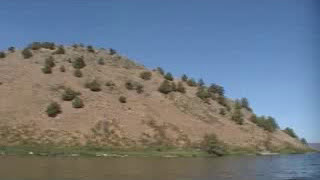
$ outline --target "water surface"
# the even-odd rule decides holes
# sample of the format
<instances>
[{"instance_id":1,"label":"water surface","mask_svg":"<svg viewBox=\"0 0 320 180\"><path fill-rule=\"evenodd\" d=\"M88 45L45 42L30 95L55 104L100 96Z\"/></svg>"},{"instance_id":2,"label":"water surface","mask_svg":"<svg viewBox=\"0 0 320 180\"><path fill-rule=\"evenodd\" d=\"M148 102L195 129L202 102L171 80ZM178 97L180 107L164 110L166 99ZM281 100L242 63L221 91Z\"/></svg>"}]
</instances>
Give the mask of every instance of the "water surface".
<instances>
[{"instance_id":1,"label":"water surface","mask_svg":"<svg viewBox=\"0 0 320 180\"><path fill-rule=\"evenodd\" d=\"M0 179L7 180L222 180L226 179L235 180L278 180L320 180L320 154L303 154L299 155L256 156L239 156L215 158L118 158L101 158L69 157L42 157L28 156L24 157L12 156L0 156Z\"/></svg>"}]
</instances>

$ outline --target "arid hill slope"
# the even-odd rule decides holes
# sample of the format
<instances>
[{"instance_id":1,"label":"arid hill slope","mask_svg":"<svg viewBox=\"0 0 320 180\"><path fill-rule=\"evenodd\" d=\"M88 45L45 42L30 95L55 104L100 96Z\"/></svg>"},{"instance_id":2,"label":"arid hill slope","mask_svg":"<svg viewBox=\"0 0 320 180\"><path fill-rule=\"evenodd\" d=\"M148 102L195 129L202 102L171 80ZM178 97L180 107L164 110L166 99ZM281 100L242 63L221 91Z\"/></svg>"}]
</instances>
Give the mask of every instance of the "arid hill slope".
<instances>
[{"instance_id":1,"label":"arid hill slope","mask_svg":"<svg viewBox=\"0 0 320 180\"><path fill-rule=\"evenodd\" d=\"M298 140L291 137L279 130L272 133L266 131L248 120L252 113L244 109L240 109L244 115L244 125L239 125L230 119L233 109L226 111L226 116L218 113L223 106L211 99L206 103L195 95L198 87L190 87L183 81L187 93L172 92L168 94L159 93L158 88L165 78L157 71L152 71L126 58L116 54L110 55L110 51L101 49L89 52L86 47L65 47L65 54L54 54L55 50L44 49L32 50L33 57L25 59L19 50L12 52L6 52L6 57L0 59L0 145L12 145L22 143L48 143L68 145L83 145L87 144L94 145L119 146L142 145L156 145L189 146L201 142L206 134L216 134L219 139L232 147L253 148L259 150L284 148L288 146L299 148L304 148L303 144ZM61 97L66 87L78 92L84 104L84 108L73 108L71 101L63 101ZM55 117L49 117L46 112L46 108L53 100L61 105L62 112ZM71 65L75 59L83 56L86 66L81 70L83 77L74 77L75 68ZM136 90L127 90L126 81L134 81L144 85L143 92L138 94ZM52 55L55 64L50 75L42 72L46 59ZM84 86L95 79L101 86L101 91L94 92ZM150 80L140 79L140 73L147 70L153 74ZM118 102L120 95L126 97L127 103ZM228 104L232 107L234 102L228 99ZM110 81L114 82L114 86L105 84ZM60 67L65 66L65 72L61 72ZM175 78L175 83L181 79Z\"/></svg>"}]
</instances>

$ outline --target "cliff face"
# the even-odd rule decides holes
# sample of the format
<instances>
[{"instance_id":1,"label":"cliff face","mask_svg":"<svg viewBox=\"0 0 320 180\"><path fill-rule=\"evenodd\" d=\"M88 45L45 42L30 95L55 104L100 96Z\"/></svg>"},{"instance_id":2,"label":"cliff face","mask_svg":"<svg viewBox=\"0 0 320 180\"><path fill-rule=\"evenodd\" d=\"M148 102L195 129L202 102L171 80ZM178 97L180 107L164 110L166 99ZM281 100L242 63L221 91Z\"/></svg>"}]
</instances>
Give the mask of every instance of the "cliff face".
<instances>
[{"instance_id":1,"label":"cliff face","mask_svg":"<svg viewBox=\"0 0 320 180\"><path fill-rule=\"evenodd\" d=\"M264 150L269 148L278 149L289 146L299 148L306 148L296 139L292 138L280 130L270 133L260 128L249 120L252 113L242 107L241 111L244 116L244 125L239 125L230 119L234 109L224 111L226 115L221 115L220 109L226 109L216 101L211 99L205 102L196 96L197 87L190 87L183 81L187 93L173 92L166 94L159 93L158 88L165 78L157 71L151 71L122 56L111 53L107 50L93 50L96 52L89 52L85 47L65 47L65 54L54 54L55 50L44 49L32 50L33 56L26 59L21 55L21 51L6 53L6 57L0 59L0 145L14 145L24 143L43 143L71 145L83 145L87 144L94 145L119 146L144 145L149 146L153 145L190 146L201 142L206 134L216 134L219 140L233 147L252 148L259 150ZM71 101L63 101L61 97L66 88L77 91L84 104L84 108L73 108ZM82 55L86 66L81 69L82 77L74 77L73 61ZM46 108L53 101L59 103L62 112L55 117L49 117L46 112ZM52 69L52 73L46 75L42 70L46 59L51 56L53 57L55 65ZM86 83L95 80L101 85L101 91L93 91L84 87ZM143 85L143 92L138 93L134 86L133 91L125 85L128 81ZM145 80L140 77L140 72L149 71L153 74L150 80ZM126 97L126 103L119 102L120 95ZM232 108L234 102L228 98L227 103ZM180 79L175 78L174 82L178 83ZM66 71L60 70L62 65Z\"/></svg>"}]
</instances>

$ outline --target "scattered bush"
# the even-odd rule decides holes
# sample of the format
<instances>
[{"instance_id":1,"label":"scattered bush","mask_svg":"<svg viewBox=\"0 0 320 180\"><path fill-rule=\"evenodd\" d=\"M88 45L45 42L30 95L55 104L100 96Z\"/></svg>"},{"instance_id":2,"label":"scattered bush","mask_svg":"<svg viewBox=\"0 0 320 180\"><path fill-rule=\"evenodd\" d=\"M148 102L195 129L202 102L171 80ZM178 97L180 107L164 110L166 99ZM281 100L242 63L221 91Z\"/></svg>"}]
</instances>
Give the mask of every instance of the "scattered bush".
<instances>
[{"instance_id":1,"label":"scattered bush","mask_svg":"<svg viewBox=\"0 0 320 180\"><path fill-rule=\"evenodd\" d=\"M266 118L265 116L261 116L259 117L254 114L250 117L250 121L254 123L258 126L262 128L267 131L272 132L273 132L277 129L279 128L279 127L275 119L271 117L270 116Z\"/></svg>"},{"instance_id":2,"label":"scattered bush","mask_svg":"<svg viewBox=\"0 0 320 180\"><path fill-rule=\"evenodd\" d=\"M161 67L157 67L157 71L162 75L164 75L165 72L164 71Z\"/></svg>"},{"instance_id":3,"label":"scattered bush","mask_svg":"<svg viewBox=\"0 0 320 180\"><path fill-rule=\"evenodd\" d=\"M75 69L81 69L85 67L86 65L84 61L84 60L83 56L76 58L72 63L72 64Z\"/></svg>"},{"instance_id":4,"label":"scattered bush","mask_svg":"<svg viewBox=\"0 0 320 180\"><path fill-rule=\"evenodd\" d=\"M122 96L119 97L119 102L124 103L128 102L127 101L126 97Z\"/></svg>"},{"instance_id":5,"label":"scattered bush","mask_svg":"<svg viewBox=\"0 0 320 180\"><path fill-rule=\"evenodd\" d=\"M166 80L173 81L174 79L171 73L169 72L167 73L166 74L164 77Z\"/></svg>"},{"instance_id":6,"label":"scattered bush","mask_svg":"<svg viewBox=\"0 0 320 180\"><path fill-rule=\"evenodd\" d=\"M300 140L304 145L308 145L308 143L306 139L305 138L301 138L301 140Z\"/></svg>"},{"instance_id":7,"label":"scattered bush","mask_svg":"<svg viewBox=\"0 0 320 180\"><path fill-rule=\"evenodd\" d=\"M6 56L7 55L3 52L0 52L0 58L5 58Z\"/></svg>"},{"instance_id":8,"label":"scattered bush","mask_svg":"<svg viewBox=\"0 0 320 180\"><path fill-rule=\"evenodd\" d=\"M89 45L88 47L87 45L87 51L91 53L95 53L95 51L93 47Z\"/></svg>"},{"instance_id":9,"label":"scattered bush","mask_svg":"<svg viewBox=\"0 0 320 180\"><path fill-rule=\"evenodd\" d=\"M100 65L104 65L105 63L103 58L100 58L98 61L99 66Z\"/></svg>"},{"instance_id":10,"label":"scattered bush","mask_svg":"<svg viewBox=\"0 0 320 180\"><path fill-rule=\"evenodd\" d=\"M111 81L107 81L105 84L105 86L107 86L111 87L115 86L115 83L114 82L110 80Z\"/></svg>"},{"instance_id":11,"label":"scattered bush","mask_svg":"<svg viewBox=\"0 0 320 180\"><path fill-rule=\"evenodd\" d=\"M206 84L204 83L203 79L199 79L198 84L198 86L202 87L203 86Z\"/></svg>"},{"instance_id":12,"label":"scattered bush","mask_svg":"<svg viewBox=\"0 0 320 180\"><path fill-rule=\"evenodd\" d=\"M46 65L41 69L44 74L51 74L52 72L52 68Z\"/></svg>"},{"instance_id":13,"label":"scattered bush","mask_svg":"<svg viewBox=\"0 0 320 180\"><path fill-rule=\"evenodd\" d=\"M150 80L152 76L152 73L148 71L145 71L140 73L140 78L141 78L145 80Z\"/></svg>"},{"instance_id":14,"label":"scattered bush","mask_svg":"<svg viewBox=\"0 0 320 180\"><path fill-rule=\"evenodd\" d=\"M241 105L237 103L235 103L234 111L232 115L231 119L237 123L237 124L242 125L244 121L242 112L241 111Z\"/></svg>"},{"instance_id":15,"label":"scattered bush","mask_svg":"<svg viewBox=\"0 0 320 180\"><path fill-rule=\"evenodd\" d=\"M8 48L8 50L10 53L14 53L15 51L15 47L12 46Z\"/></svg>"},{"instance_id":16,"label":"scattered bush","mask_svg":"<svg viewBox=\"0 0 320 180\"><path fill-rule=\"evenodd\" d=\"M26 59L31 58L33 55L30 49L28 48L26 48L21 52L25 60Z\"/></svg>"},{"instance_id":17,"label":"scattered bush","mask_svg":"<svg viewBox=\"0 0 320 180\"><path fill-rule=\"evenodd\" d=\"M208 90L209 90L209 92L220 95L220 96L224 96L224 94L225 92L223 87L219 85L215 84L211 84L211 85Z\"/></svg>"},{"instance_id":18,"label":"scattered bush","mask_svg":"<svg viewBox=\"0 0 320 180\"><path fill-rule=\"evenodd\" d=\"M117 54L116 50L115 50L111 48L109 50L109 55L113 55Z\"/></svg>"},{"instance_id":19,"label":"scattered bush","mask_svg":"<svg viewBox=\"0 0 320 180\"><path fill-rule=\"evenodd\" d=\"M60 72L65 72L66 70L64 66L65 65L61 65L59 69L60 69Z\"/></svg>"},{"instance_id":20,"label":"scattered bush","mask_svg":"<svg viewBox=\"0 0 320 180\"><path fill-rule=\"evenodd\" d=\"M51 68L55 66L54 58L51 56L46 59L45 60L45 66L47 66Z\"/></svg>"},{"instance_id":21,"label":"scattered bush","mask_svg":"<svg viewBox=\"0 0 320 180\"><path fill-rule=\"evenodd\" d=\"M197 85L197 84L193 78L191 78L187 80L187 84L192 87L198 86Z\"/></svg>"},{"instance_id":22,"label":"scattered bush","mask_svg":"<svg viewBox=\"0 0 320 180\"><path fill-rule=\"evenodd\" d=\"M60 105L56 102L53 102L49 104L47 108L46 112L49 117L54 117L61 113L62 112L61 109Z\"/></svg>"},{"instance_id":23,"label":"scattered bush","mask_svg":"<svg viewBox=\"0 0 320 180\"><path fill-rule=\"evenodd\" d=\"M88 82L85 84L85 87L90 89L92 91L98 92L96 91L101 91L101 87L100 83L96 80L92 80L94 81Z\"/></svg>"},{"instance_id":24,"label":"scattered bush","mask_svg":"<svg viewBox=\"0 0 320 180\"><path fill-rule=\"evenodd\" d=\"M136 91L139 95L140 94L144 92L144 86L141 84L137 84L136 87Z\"/></svg>"},{"instance_id":25,"label":"scattered bush","mask_svg":"<svg viewBox=\"0 0 320 180\"><path fill-rule=\"evenodd\" d=\"M167 94L173 91L172 86L172 85L168 80L164 80L158 89L158 91L164 94Z\"/></svg>"},{"instance_id":26,"label":"scattered bush","mask_svg":"<svg viewBox=\"0 0 320 180\"><path fill-rule=\"evenodd\" d=\"M219 110L219 114L223 116L226 115L225 109L224 108L220 108Z\"/></svg>"},{"instance_id":27,"label":"scattered bush","mask_svg":"<svg viewBox=\"0 0 320 180\"><path fill-rule=\"evenodd\" d=\"M52 42L34 42L27 47L33 50L40 50L38 49L43 48L53 50L55 49L55 44Z\"/></svg>"},{"instance_id":28,"label":"scattered bush","mask_svg":"<svg viewBox=\"0 0 320 180\"><path fill-rule=\"evenodd\" d=\"M286 128L282 131L288 134L288 135L294 138L298 138L298 137L292 128L286 127L288 128Z\"/></svg>"},{"instance_id":29,"label":"scattered bush","mask_svg":"<svg viewBox=\"0 0 320 180\"><path fill-rule=\"evenodd\" d=\"M72 100L79 95L80 95L80 93L75 91L70 88L66 88L63 94L62 95L62 99L65 101L70 101Z\"/></svg>"},{"instance_id":30,"label":"scattered bush","mask_svg":"<svg viewBox=\"0 0 320 180\"><path fill-rule=\"evenodd\" d=\"M81 78L83 75L80 69L76 69L73 74L74 74L75 77Z\"/></svg>"},{"instance_id":31,"label":"scattered bush","mask_svg":"<svg viewBox=\"0 0 320 180\"><path fill-rule=\"evenodd\" d=\"M125 85L128 90L134 90L135 89L135 85L133 84L136 84L132 81L130 80L126 82Z\"/></svg>"},{"instance_id":32,"label":"scattered bush","mask_svg":"<svg viewBox=\"0 0 320 180\"><path fill-rule=\"evenodd\" d=\"M226 154L226 151L221 142L220 142L215 134L211 134L209 135L205 135L203 141L201 143L202 149L204 149L207 153L219 156Z\"/></svg>"},{"instance_id":33,"label":"scattered bush","mask_svg":"<svg viewBox=\"0 0 320 180\"><path fill-rule=\"evenodd\" d=\"M187 82L188 80L188 76L185 74L183 74L181 78L182 81Z\"/></svg>"},{"instance_id":34,"label":"scattered bush","mask_svg":"<svg viewBox=\"0 0 320 180\"><path fill-rule=\"evenodd\" d=\"M75 97L72 102L73 109L74 108L83 108L84 107L84 103L83 103L82 99L78 98L80 97Z\"/></svg>"},{"instance_id":35,"label":"scattered bush","mask_svg":"<svg viewBox=\"0 0 320 180\"><path fill-rule=\"evenodd\" d=\"M197 97L198 97L203 100L210 98L210 95L207 89L208 88L200 87L199 86L197 93L196 92Z\"/></svg>"},{"instance_id":36,"label":"scattered bush","mask_svg":"<svg viewBox=\"0 0 320 180\"><path fill-rule=\"evenodd\" d=\"M177 91L177 87L175 83L176 82L171 82L171 85L172 91Z\"/></svg>"},{"instance_id":37,"label":"scattered bush","mask_svg":"<svg viewBox=\"0 0 320 180\"><path fill-rule=\"evenodd\" d=\"M179 82L176 90L177 91L181 93L186 93L186 90L182 82Z\"/></svg>"},{"instance_id":38,"label":"scattered bush","mask_svg":"<svg viewBox=\"0 0 320 180\"><path fill-rule=\"evenodd\" d=\"M251 112L252 110L250 107L249 103L247 98L243 97L245 98L241 98L240 102L242 107L246 109Z\"/></svg>"},{"instance_id":39,"label":"scattered bush","mask_svg":"<svg viewBox=\"0 0 320 180\"><path fill-rule=\"evenodd\" d=\"M52 54L65 54L65 50L63 46L62 45L58 47L58 49Z\"/></svg>"}]
</instances>

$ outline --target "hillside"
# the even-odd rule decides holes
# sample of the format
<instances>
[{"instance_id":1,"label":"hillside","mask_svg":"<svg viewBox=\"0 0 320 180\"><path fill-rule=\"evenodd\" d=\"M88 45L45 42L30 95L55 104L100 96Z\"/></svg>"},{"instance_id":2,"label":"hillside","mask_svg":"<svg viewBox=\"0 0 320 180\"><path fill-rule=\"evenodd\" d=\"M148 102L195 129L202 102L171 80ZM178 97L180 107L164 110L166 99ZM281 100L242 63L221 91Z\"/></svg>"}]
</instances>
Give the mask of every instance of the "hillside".
<instances>
[{"instance_id":1,"label":"hillside","mask_svg":"<svg viewBox=\"0 0 320 180\"><path fill-rule=\"evenodd\" d=\"M161 70L150 70L118 54L113 49L94 49L90 46L75 45L71 47L44 46L36 43L24 50L16 50L12 48L4 53L0 61L0 146L10 146L22 144L45 144L69 146L92 146L125 147L141 146L145 147L156 146L191 147L200 147L206 135L216 134L219 142L230 148L278 151L289 148L300 149L306 148L299 140L276 128L269 131L260 127L258 123L252 120L253 113L250 108L238 107L243 123L236 120L235 113L237 113L236 102L213 92L207 96L208 87L189 86L187 82L175 77L173 81L176 85L181 84L185 89L185 93L170 89L163 94L158 90L164 79ZM60 112L51 116L47 114L47 108L53 101L62 107ZM73 95L78 96L84 107L74 108L72 103L80 103L71 101ZM62 96L68 88L70 90L70 100L63 100ZM151 76L147 73L141 78L142 72L150 72ZM204 91L198 94L200 88Z\"/></svg>"}]
</instances>

